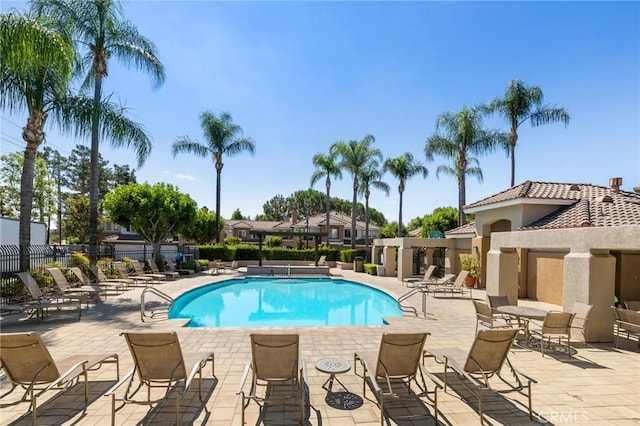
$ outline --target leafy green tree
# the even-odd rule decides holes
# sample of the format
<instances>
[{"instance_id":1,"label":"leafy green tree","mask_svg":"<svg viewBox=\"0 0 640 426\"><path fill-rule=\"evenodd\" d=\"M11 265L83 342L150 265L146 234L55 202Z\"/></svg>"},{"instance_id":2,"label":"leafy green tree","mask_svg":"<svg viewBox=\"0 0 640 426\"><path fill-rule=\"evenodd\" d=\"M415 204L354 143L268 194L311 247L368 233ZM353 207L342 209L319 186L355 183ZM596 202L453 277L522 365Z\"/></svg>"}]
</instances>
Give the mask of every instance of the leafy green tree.
<instances>
[{"instance_id":1,"label":"leafy green tree","mask_svg":"<svg viewBox=\"0 0 640 426\"><path fill-rule=\"evenodd\" d=\"M369 205L370 191L372 187L379 190L384 191L387 196L389 195L390 187L386 182L381 181L382 175L378 162L373 160L362 169L360 178L361 182L359 190L359 193L365 197L365 242L366 262L370 262L369 243Z\"/></svg>"},{"instance_id":2,"label":"leafy green tree","mask_svg":"<svg viewBox=\"0 0 640 426\"><path fill-rule=\"evenodd\" d=\"M283 221L290 217L291 207L288 200L281 194L277 194L263 205L263 215L258 218L257 216L255 220Z\"/></svg>"},{"instance_id":3,"label":"leafy green tree","mask_svg":"<svg viewBox=\"0 0 640 426\"><path fill-rule=\"evenodd\" d=\"M72 74L74 59L73 45L70 38L59 32L41 17L11 13L0 15L0 57L2 61L0 68L0 109L15 113L27 110L28 116L22 135L26 145L23 158L23 166L20 183L20 222L19 226L20 270L27 270L29 266L29 254L28 249L31 239L31 218L33 203L33 188L36 151L45 138L44 126L48 118L52 118L63 132L71 129L72 115L62 114L63 106L67 98L67 90Z\"/></svg>"},{"instance_id":4,"label":"leafy green tree","mask_svg":"<svg viewBox=\"0 0 640 426\"><path fill-rule=\"evenodd\" d=\"M87 244L89 241L89 198L83 194L73 194L66 198L65 204L64 227L67 238L67 242L71 241L70 237L74 237L78 244Z\"/></svg>"},{"instance_id":5,"label":"leafy green tree","mask_svg":"<svg viewBox=\"0 0 640 426\"><path fill-rule=\"evenodd\" d=\"M411 153L407 152L395 158L387 158L383 165L383 170L390 173L399 180L398 193L399 191L399 205L398 228L398 236L403 236L402 229L403 229L402 218L403 194L405 190L407 180L417 175L422 175L425 179L428 174L427 168L419 161L415 159Z\"/></svg>"},{"instance_id":6,"label":"leafy green tree","mask_svg":"<svg viewBox=\"0 0 640 426\"><path fill-rule=\"evenodd\" d=\"M1 201L3 206L3 216L19 218L20 204L20 178L23 167L23 156L18 152L0 156L0 180L2 187L2 197Z\"/></svg>"},{"instance_id":7,"label":"leafy green tree","mask_svg":"<svg viewBox=\"0 0 640 426\"><path fill-rule=\"evenodd\" d=\"M282 237L276 236L270 236L266 238L265 239L265 245L270 248L279 247L281 247L283 242Z\"/></svg>"},{"instance_id":8,"label":"leafy green tree","mask_svg":"<svg viewBox=\"0 0 640 426\"><path fill-rule=\"evenodd\" d=\"M89 255L92 265L96 260L96 246L98 242L98 214L100 173L99 144L100 136L110 140L112 147L134 147L140 167L151 152L151 141L141 126L124 118L122 109L105 111L102 92L103 79L108 75L108 59L117 58L126 65L150 74L156 86L162 85L165 76L164 68L157 56L156 48L151 41L139 33L133 24L124 18L120 2L111 0L32 0L35 9L52 15L71 26L73 35L79 46L83 46L87 49L81 61L87 72L84 85L88 87L93 84L93 99L90 117L87 124L91 130L90 221L89 225L90 245Z\"/></svg>"},{"instance_id":9,"label":"leafy green tree","mask_svg":"<svg viewBox=\"0 0 640 426\"><path fill-rule=\"evenodd\" d=\"M351 175L353 179L353 188L352 207L351 214L352 218L351 231L351 248L355 249L356 235L357 197L359 189L359 180L361 175L361 171L373 160L377 160L381 162L383 158L382 152L378 149L373 147L375 140L374 135L367 135L359 141L351 140L347 142L340 141L333 144L330 149L330 153L339 156L339 164L341 168L348 171Z\"/></svg>"},{"instance_id":10,"label":"leafy green tree","mask_svg":"<svg viewBox=\"0 0 640 426\"><path fill-rule=\"evenodd\" d=\"M245 218L242 214L239 208L232 213L231 220L248 220L248 218Z\"/></svg>"},{"instance_id":11,"label":"leafy green tree","mask_svg":"<svg viewBox=\"0 0 640 426\"><path fill-rule=\"evenodd\" d=\"M328 247L330 244L330 220L331 200L330 196L331 182L331 176L341 180L342 176L341 170L337 162L336 153L330 153L326 155L318 153L313 157L312 162L315 168L310 180L310 185L312 186L324 177L325 181L326 194L325 203L326 219L325 217L327 234L326 241Z\"/></svg>"},{"instance_id":12,"label":"leafy green tree","mask_svg":"<svg viewBox=\"0 0 640 426\"><path fill-rule=\"evenodd\" d=\"M422 222L422 227L421 236L424 238L428 238L431 232L438 231L444 233L459 226L458 223L458 211L453 207L439 207L434 209L432 213L425 216Z\"/></svg>"},{"instance_id":13,"label":"leafy green tree","mask_svg":"<svg viewBox=\"0 0 640 426\"><path fill-rule=\"evenodd\" d=\"M216 233L216 222L215 214L209 212L207 208L204 207L196 211L195 219L190 223L184 225L183 230L181 234L187 239L196 241L199 245L210 243L215 239Z\"/></svg>"},{"instance_id":14,"label":"leafy green tree","mask_svg":"<svg viewBox=\"0 0 640 426\"><path fill-rule=\"evenodd\" d=\"M108 183L109 190L112 190L119 185L125 185L131 183L137 183L137 179L135 173L135 169L131 169L128 164L122 165L114 164L113 169L109 175Z\"/></svg>"},{"instance_id":15,"label":"leafy green tree","mask_svg":"<svg viewBox=\"0 0 640 426\"><path fill-rule=\"evenodd\" d=\"M511 127L508 142L505 147L511 159L511 186L515 185L515 149L518 139L518 127L528 120L533 127L556 122L562 122L567 126L570 120L570 115L564 108L553 105L543 105L543 92L538 86L529 86L524 82L516 79L509 82L502 98L498 98L492 101L488 108L489 112L496 112L506 120Z\"/></svg>"},{"instance_id":16,"label":"leafy green tree","mask_svg":"<svg viewBox=\"0 0 640 426\"><path fill-rule=\"evenodd\" d=\"M58 151L46 145L43 149L41 154L46 163L49 174L55 184L56 190L56 201L55 201L57 221L58 243L62 242L63 223L62 219L63 197L62 187L68 187L69 183L66 179L66 172L68 165L68 161L67 157L62 156ZM51 227L49 223L48 230L48 234L51 230ZM50 241L50 234L49 234L47 240Z\"/></svg>"},{"instance_id":17,"label":"leafy green tree","mask_svg":"<svg viewBox=\"0 0 640 426\"><path fill-rule=\"evenodd\" d=\"M479 166L479 161L470 155L480 155L494 150L496 146L506 144L508 140L508 134L495 130L486 130L483 125L483 107L470 108L466 107L456 113L447 112L440 115L436 123L436 134L428 138L425 147L425 155L428 161L432 161L435 155L439 155L451 160L454 165L439 165L436 171L437 178L442 173L450 175L455 177L458 185L458 201L459 227L465 223L463 207L466 203L466 175L475 176L481 183L482 179L482 170Z\"/></svg>"},{"instance_id":18,"label":"leafy green tree","mask_svg":"<svg viewBox=\"0 0 640 426\"><path fill-rule=\"evenodd\" d=\"M180 153L190 153L203 158L210 155L215 163L216 173L216 229L220 229L221 174L224 165L222 160L224 156L235 156L247 150L252 156L255 152L255 142L250 138L242 136L242 128L234 123L230 114L225 112L218 117L206 110L200 116L202 128L204 132L206 142L204 144L187 136L179 137L172 146L173 157ZM216 236L216 242L220 244L220 232Z\"/></svg>"},{"instance_id":19,"label":"leafy green tree","mask_svg":"<svg viewBox=\"0 0 640 426\"><path fill-rule=\"evenodd\" d=\"M105 196L104 207L112 221L123 226L128 226L142 237L153 245L153 253L154 257L160 254L160 243L178 233L182 233L184 227L193 222L196 217L196 202L187 195L179 192L174 186L164 183L158 183L151 185L147 183L141 184L130 184L118 186L111 192Z\"/></svg>"},{"instance_id":20,"label":"leafy green tree","mask_svg":"<svg viewBox=\"0 0 640 426\"><path fill-rule=\"evenodd\" d=\"M398 225L396 222L389 222L380 229L379 236L381 238L393 238L397 237Z\"/></svg>"},{"instance_id":21,"label":"leafy green tree","mask_svg":"<svg viewBox=\"0 0 640 426\"><path fill-rule=\"evenodd\" d=\"M299 221L322 213L325 211L325 199L324 194L319 191L312 189L308 189L306 190L301 190L294 192L291 196L287 198L287 203L297 209Z\"/></svg>"},{"instance_id":22,"label":"leafy green tree","mask_svg":"<svg viewBox=\"0 0 640 426\"><path fill-rule=\"evenodd\" d=\"M410 220L406 226L409 231L411 231L422 227L423 221L426 216L422 216L424 217L416 217Z\"/></svg>"},{"instance_id":23,"label":"leafy green tree","mask_svg":"<svg viewBox=\"0 0 640 426\"><path fill-rule=\"evenodd\" d=\"M67 167L65 171L65 180L68 184L69 189L74 192L85 195L90 196L91 157L91 149L84 145L78 144L72 150L67 159ZM99 187L100 193L104 195L108 192L109 188L109 168L108 170L109 161L105 160L99 153L99 174L100 178Z\"/></svg>"}]
</instances>

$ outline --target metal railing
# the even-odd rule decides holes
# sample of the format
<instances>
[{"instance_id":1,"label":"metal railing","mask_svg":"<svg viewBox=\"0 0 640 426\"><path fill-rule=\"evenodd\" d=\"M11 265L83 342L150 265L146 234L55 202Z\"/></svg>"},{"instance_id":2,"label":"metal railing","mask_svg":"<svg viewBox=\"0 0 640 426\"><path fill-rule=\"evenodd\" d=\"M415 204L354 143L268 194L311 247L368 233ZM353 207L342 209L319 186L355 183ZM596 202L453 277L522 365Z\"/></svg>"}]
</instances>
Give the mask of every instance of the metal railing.
<instances>
[{"instance_id":1,"label":"metal railing","mask_svg":"<svg viewBox=\"0 0 640 426\"><path fill-rule=\"evenodd\" d=\"M174 299L163 292L154 287L147 287L141 292L140 303L140 309L141 321L145 323L145 318L152 319L156 319L156 317L161 316L165 319L168 317L168 313L174 303ZM151 293L169 304L168 306L158 309L152 310L150 314L146 314L146 308L145 297L147 293Z\"/></svg>"}]
</instances>

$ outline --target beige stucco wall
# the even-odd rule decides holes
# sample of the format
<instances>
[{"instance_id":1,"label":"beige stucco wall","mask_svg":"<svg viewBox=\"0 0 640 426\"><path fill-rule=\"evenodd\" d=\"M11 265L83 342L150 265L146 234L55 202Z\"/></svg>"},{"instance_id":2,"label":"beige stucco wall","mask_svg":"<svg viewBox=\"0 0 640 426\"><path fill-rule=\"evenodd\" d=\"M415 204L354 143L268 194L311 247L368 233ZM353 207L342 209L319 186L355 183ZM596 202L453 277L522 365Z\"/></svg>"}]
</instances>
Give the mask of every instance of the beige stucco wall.
<instances>
[{"instance_id":1,"label":"beige stucco wall","mask_svg":"<svg viewBox=\"0 0 640 426\"><path fill-rule=\"evenodd\" d=\"M529 251L527 256L526 293L528 298L559 305L563 304L563 271L564 257L567 253Z\"/></svg>"},{"instance_id":2,"label":"beige stucco wall","mask_svg":"<svg viewBox=\"0 0 640 426\"><path fill-rule=\"evenodd\" d=\"M614 252L613 254L616 258L616 293L618 296L620 301L633 300L640 300L640 252Z\"/></svg>"},{"instance_id":3,"label":"beige stucco wall","mask_svg":"<svg viewBox=\"0 0 640 426\"><path fill-rule=\"evenodd\" d=\"M515 230L544 216L558 209L558 205L530 204L517 204L500 207L489 210L484 210L477 212L475 219L476 229L480 236L490 236L492 231L491 227L493 223L503 220L511 222L511 230ZM473 210L468 211L464 210L468 213L473 213Z\"/></svg>"}]
</instances>

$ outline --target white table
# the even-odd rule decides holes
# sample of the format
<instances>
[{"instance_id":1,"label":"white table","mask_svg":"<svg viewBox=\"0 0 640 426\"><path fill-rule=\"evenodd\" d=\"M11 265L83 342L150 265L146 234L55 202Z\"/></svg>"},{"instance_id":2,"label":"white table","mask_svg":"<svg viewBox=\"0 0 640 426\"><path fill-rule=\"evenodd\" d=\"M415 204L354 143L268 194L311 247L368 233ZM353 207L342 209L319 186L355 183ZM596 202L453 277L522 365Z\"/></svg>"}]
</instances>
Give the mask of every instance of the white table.
<instances>
[{"instance_id":1,"label":"white table","mask_svg":"<svg viewBox=\"0 0 640 426\"><path fill-rule=\"evenodd\" d=\"M529 328L529 320L536 320L543 321L548 311L536 308L521 306L505 305L497 308L497 311L517 318L519 324L524 323L525 347L528 347L528 340L530 335Z\"/></svg>"},{"instance_id":2,"label":"white table","mask_svg":"<svg viewBox=\"0 0 640 426\"><path fill-rule=\"evenodd\" d=\"M333 381L337 381L346 391L346 387L337 379L336 375L348 372L351 368L351 362L341 358L322 358L316 362L315 368L319 371L330 375L326 382L321 386L330 393L332 392Z\"/></svg>"}]
</instances>

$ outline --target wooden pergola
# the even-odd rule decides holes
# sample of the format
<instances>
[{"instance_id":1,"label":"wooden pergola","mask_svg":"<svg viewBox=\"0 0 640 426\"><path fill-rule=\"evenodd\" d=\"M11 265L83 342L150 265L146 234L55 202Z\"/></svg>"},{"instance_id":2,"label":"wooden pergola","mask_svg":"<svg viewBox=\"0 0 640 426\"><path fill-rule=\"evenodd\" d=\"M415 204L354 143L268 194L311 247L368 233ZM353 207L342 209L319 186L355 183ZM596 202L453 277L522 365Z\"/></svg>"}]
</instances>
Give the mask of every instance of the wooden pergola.
<instances>
[{"instance_id":1,"label":"wooden pergola","mask_svg":"<svg viewBox=\"0 0 640 426\"><path fill-rule=\"evenodd\" d=\"M251 231L251 233L258 236L259 256L259 266L263 266L262 259L263 259L262 252L262 247L265 236L298 237L313 237L315 241L315 266L318 266L318 262L319 258L318 253L318 249L321 237L326 236L326 233L320 232L308 232L286 231L279 231L254 230L256 231Z\"/></svg>"}]
</instances>

